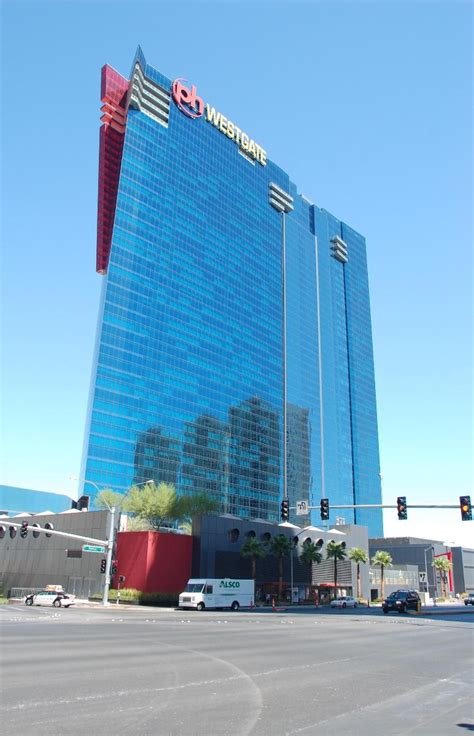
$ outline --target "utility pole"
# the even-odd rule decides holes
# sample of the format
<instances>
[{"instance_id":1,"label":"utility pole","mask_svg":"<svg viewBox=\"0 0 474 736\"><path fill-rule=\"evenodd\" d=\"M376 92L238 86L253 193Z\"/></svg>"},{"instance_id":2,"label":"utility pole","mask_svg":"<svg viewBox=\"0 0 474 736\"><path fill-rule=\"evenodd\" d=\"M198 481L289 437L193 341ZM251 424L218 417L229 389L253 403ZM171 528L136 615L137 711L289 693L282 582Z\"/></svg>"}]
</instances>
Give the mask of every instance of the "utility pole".
<instances>
[{"instance_id":1,"label":"utility pole","mask_svg":"<svg viewBox=\"0 0 474 736\"><path fill-rule=\"evenodd\" d=\"M110 577L114 540L114 535L115 531L114 527L115 507L109 507L110 515L110 520L109 533L107 543L106 565L104 585L102 605L106 606L109 605L108 598L110 583Z\"/></svg>"}]
</instances>

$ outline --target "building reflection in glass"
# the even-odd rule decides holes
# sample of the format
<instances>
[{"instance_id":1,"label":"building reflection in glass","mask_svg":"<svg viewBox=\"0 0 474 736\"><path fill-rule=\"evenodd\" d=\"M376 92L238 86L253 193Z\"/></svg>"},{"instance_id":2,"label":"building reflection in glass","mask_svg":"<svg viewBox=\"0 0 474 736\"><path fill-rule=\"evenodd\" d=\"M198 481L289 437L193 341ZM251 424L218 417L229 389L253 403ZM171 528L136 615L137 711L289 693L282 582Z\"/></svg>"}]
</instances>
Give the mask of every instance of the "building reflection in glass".
<instances>
[{"instance_id":1,"label":"building reflection in glass","mask_svg":"<svg viewBox=\"0 0 474 736\"><path fill-rule=\"evenodd\" d=\"M287 404L287 485L290 507L295 507L298 500L305 500L310 505L311 468L310 457L310 433L309 410L292 404ZM310 514L298 517L298 523L305 526L310 524Z\"/></svg>"},{"instance_id":2,"label":"building reflection in glass","mask_svg":"<svg viewBox=\"0 0 474 736\"><path fill-rule=\"evenodd\" d=\"M229 436L228 426L224 423L209 415L202 415L193 422L187 422L184 427L183 450L181 473L181 487L183 492L187 494L199 493L208 494L214 499L222 503L223 511L227 511L228 477L228 458Z\"/></svg>"},{"instance_id":3,"label":"building reflection in glass","mask_svg":"<svg viewBox=\"0 0 474 736\"><path fill-rule=\"evenodd\" d=\"M150 479L174 484L178 492L189 495L196 494L206 494L219 502L223 511L245 517L277 520L279 512L281 438L279 413L257 396L229 408L229 422L222 422L208 413L184 424L182 441L165 433L161 427L153 427L139 434L135 448L134 483L142 483ZM295 484L308 476L310 471L303 473L300 461L299 472L294 474Z\"/></svg>"},{"instance_id":4,"label":"building reflection in glass","mask_svg":"<svg viewBox=\"0 0 474 736\"><path fill-rule=\"evenodd\" d=\"M179 477L180 457L180 441L176 438L166 435L161 427L157 426L139 434L135 445L134 468L134 483L142 483L148 480L153 480L157 483L164 482L173 484L177 486Z\"/></svg>"},{"instance_id":5,"label":"building reflection in glass","mask_svg":"<svg viewBox=\"0 0 474 736\"><path fill-rule=\"evenodd\" d=\"M230 408L229 415L230 442L229 449L229 481L228 512L241 516L276 520L278 516L280 485L280 429L279 414L266 402L256 396Z\"/></svg>"}]
</instances>

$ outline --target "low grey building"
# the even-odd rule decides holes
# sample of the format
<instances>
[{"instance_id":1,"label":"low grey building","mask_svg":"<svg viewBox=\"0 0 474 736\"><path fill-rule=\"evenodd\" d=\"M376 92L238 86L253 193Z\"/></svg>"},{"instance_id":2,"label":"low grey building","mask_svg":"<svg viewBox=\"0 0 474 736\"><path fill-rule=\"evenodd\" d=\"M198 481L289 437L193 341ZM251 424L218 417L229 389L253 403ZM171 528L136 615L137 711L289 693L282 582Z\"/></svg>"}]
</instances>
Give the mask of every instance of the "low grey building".
<instances>
[{"instance_id":1,"label":"low grey building","mask_svg":"<svg viewBox=\"0 0 474 736\"><path fill-rule=\"evenodd\" d=\"M417 565L395 565L384 569L384 596L388 596L391 593L400 589L420 590L419 573L419 569ZM380 567L370 567L369 572L371 601L381 597L382 593L381 586L381 571Z\"/></svg>"},{"instance_id":2,"label":"low grey building","mask_svg":"<svg viewBox=\"0 0 474 736\"><path fill-rule=\"evenodd\" d=\"M451 547L452 556L454 585L455 593L474 593L474 549L459 547Z\"/></svg>"},{"instance_id":3,"label":"low grey building","mask_svg":"<svg viewBox=\"0 0 474 736\"><path fill-rule=\"evenodd\" d=\"M252 574L252 560L241 556L240 550L248 537L254 537L266 545L270 544L272 537L282 534L294 541L293 557L283 557L283 590L285 599L292 596L294 601L312 599L313 591L317 589L321 603L329 599L334 587L334 561L326 559L326 544L331 540L345 543L347 552L353 547L361 547L368 555L368 532L366 527L351 525L342 525L326 530L310 526L302 529L289 523L277 524L261 520L250 520L227 514L216 516L204 516L193 520L193 551L192 576L214 578L221 577L250 578ZM278 560L270 553L257 561L256 598L261 599L276 592L278 585ZM338 594L357 594L357 566L348 560L338 562ZM311 569L298 558L305 539L311 539L320 549L324 560L319 564L312 564ZM368 563L360 566L362 596L367 598L369 594L369 576Z\"/></svg>"},{"instance_id":4,"label":"low grey building","mask_svg":"<svg viewBox=\"0 0 474 736\"><path fill-rule=\"evenodd\" d=\"M420 573L424 573L428 583L420 582L417 589L428 593L431 598L441 593L440 581L435 578L433 566L433 561L437 556L444 555L452 562L452 573L450 577L451 593L460 594L466 592L474 592L474 550L461 547L450 547L437 540L424 539L411 537L389 537L385 538L369 538L369 550L371 558L379 550L387 551L391 556L394 566L407 565L416 565Z\"/></svg>"},{"instance_id":5,"label":"low grey building","mask_svg":"<svg viewBox=\"0 0 474 736\"><path fill-rule=\"evenodd\" d=\"M20 515L7 518L0 518L0 582L4 592L8 595L14 588L25 590L42 588L49 584L62 585L65 590L80 597L85 597L101 591L104 583L104 575L100 573L100 562L105 555L83 551L82 546L87 543L80 540L54 535L49 538L43 533L39 533L36 539L33 534L35 523L44 529L46 522L50 523L55 531L62 531L103 540L107 539L109 523L109 514L107 510L90 512L86 511L68 510L57 514L45 513ZM28 532L26 538L21 538L19 528L14 538L10 538L9 527L11 522L20 523L28 521Z\"/></svg>"}]
</instances>

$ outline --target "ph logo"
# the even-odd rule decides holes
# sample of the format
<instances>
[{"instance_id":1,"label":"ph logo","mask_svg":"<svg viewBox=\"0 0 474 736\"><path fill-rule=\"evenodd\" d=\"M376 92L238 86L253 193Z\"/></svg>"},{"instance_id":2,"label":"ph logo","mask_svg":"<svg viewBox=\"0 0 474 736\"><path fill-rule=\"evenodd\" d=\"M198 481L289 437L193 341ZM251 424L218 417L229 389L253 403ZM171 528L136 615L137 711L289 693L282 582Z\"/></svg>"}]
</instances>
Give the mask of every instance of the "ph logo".
<instances>
[{"instance_id":1,"label":"ph logo","mask_svg":"<svg viewBox=\"0 0 474 736\"><path fill-rule=\"evenodd\" d=\"M187 116L193 118L197 118L203 115L204 107L204 102L196 93L196 86L192 85L190 89L183 84L184 81L188 83L188 79L178 78L173 82L172 89L172 95L175 102L179 109Z\"/></svg>"}]
</instances>

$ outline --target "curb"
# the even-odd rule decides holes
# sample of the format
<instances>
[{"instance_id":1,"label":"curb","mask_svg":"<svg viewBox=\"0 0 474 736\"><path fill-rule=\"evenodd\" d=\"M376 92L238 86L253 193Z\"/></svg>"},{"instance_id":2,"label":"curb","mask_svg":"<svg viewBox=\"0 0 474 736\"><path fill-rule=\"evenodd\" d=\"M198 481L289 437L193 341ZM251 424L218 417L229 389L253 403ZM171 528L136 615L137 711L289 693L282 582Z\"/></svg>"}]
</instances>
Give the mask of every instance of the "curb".
<instances>
[{"instance_id":1,"label":"curb","mask_svg":"<svg viewBox=\"0 0 474 736\"><path fill-rule=\"evenodd\" d=\"M466 615L473 614L474 612L469 610L465 610L466 606L465 608L455 610L447 608L445 609L431 610L411 611L407 611L408 614L414 616L430 616L453 615Z\"/></svg>"}]
</instances>

